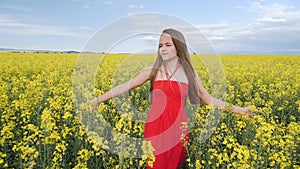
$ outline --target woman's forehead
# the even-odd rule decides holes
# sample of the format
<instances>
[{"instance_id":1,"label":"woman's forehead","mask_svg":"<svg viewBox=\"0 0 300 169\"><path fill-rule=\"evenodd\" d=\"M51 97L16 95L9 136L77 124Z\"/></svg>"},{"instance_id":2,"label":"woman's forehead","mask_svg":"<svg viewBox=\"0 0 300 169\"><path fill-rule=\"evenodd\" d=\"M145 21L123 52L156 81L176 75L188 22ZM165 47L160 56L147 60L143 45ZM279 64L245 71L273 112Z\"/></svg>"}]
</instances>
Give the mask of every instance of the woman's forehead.
<instances>
[{"instance_id":1,"label":"woman's forehead","mask_svg":"<svg viewBox=\"0 0 300 169\"><path fill-rule=\"evenodd\" d=\"M172 37L168 34L166 33L162 33L164 34L161 34L160 39L161 43L162 41L166 42L169 41L167 42L172 42Z\"/></svg>"}]
</instances>

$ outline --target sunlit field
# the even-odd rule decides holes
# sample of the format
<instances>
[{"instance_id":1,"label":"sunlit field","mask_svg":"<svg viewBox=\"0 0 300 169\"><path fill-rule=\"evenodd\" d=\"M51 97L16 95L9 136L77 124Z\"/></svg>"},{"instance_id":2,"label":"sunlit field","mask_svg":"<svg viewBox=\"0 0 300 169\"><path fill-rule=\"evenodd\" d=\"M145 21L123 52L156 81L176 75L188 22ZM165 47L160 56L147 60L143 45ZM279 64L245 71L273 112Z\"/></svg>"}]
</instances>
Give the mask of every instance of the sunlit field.
<instances>
[{"instance_id":1,"label":"sunlit field","mask_svg":"<svg viewBox=\"0 0 300 169\"><path fill-rule=\"evenodd\" d=\"M144 133L144 125L150 103L149 82L117 98L102 103L97 107L85 105L83 102L107 91L112 87L128 80L154 61L155 55L140 55L118 54L101 55L91 54L102 61L95 67L90 68L95 71L95 78L79 72L87 67L79 68L75 66L81 54L37 53L0 53L0 115L1 119L0 128L0 168L94 168L145 168L148 158L152 155L151 148L144 142L130 142L130 138L137 138L142 140ZM300 56L292 55L220 55L225 77L226 89L223 94L226 101L232 104L242 106L254 105L258 111L254 119L231 113L229 110L216 110L210 105L201 105L188 107L189 128L191 139L188 147L188 156L182 168L300 168L300 68ZM207 90L212 93L210 76L200 58L192 55L193 64ZM89 79L89 84L74 82L74 78L78 79L83 78ZM204 124L212 126L209 131ZM210 136L204 140L204 135ZM219 114L219 120L215 120Z\"/></svg>"}]
</instances>

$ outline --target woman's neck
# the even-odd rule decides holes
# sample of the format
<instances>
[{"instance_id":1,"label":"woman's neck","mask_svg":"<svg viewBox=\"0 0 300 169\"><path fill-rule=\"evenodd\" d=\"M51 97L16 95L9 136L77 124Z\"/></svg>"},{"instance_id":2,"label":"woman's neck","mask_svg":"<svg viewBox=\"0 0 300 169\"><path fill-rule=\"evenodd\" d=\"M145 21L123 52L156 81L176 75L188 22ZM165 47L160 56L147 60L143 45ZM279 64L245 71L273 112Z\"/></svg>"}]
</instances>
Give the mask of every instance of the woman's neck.
<instances>
[{"instance_id":1,"label":"woman's neck","mask_svg":"<svg viewBox=\"0 0 300 169\"><path fill-rule=\"evenodd\" d=\"M163 62L163 66L167 66L165 67L170 71L171 71L175 70L179 63L178 64L178 59L176 59L178 58L166 61Z\"/></svg>"}]
</instances>

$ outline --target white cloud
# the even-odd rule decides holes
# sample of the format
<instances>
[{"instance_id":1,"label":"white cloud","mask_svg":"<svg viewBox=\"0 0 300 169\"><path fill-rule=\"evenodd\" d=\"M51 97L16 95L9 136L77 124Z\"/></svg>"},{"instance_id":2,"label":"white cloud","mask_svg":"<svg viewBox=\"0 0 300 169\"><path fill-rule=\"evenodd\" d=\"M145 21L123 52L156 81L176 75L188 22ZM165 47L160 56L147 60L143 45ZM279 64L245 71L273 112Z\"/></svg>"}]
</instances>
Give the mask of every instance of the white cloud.
<instances>
[{"instance_id":1,"label":"white cloud","mask_svg":"<svg viewBox=\"0 0 300 169\"><path fill-rule=\"evenodd\" d=\"M254 19L257 21L261 23L286 23L287 21L288 20L284 17L262 17L264 18L260 18Z\"/></svg>"},{"instance_id":2,"label":"white cloud","mask_svg":"<svg viewBox=\"0 0 300 169\"><path fill-rule=\"evenodd\" d=\"M12 4L0 2L0 9L10 10L10 11L25 12L29 12L33 10L31 9L30 8L19 5Z\"/></svg>"},{"instance_id":3,"label":"white cloud","mask_svg":"<svg viewBox=\"0 0 300 169\"><path fill-rule=\"evenodd\" d=\"M107 5L112 5L112 1L105 1L104 4Z\"/></svg>"},{"instance_id":4,"label":"white cloud","mask_svg":"<svg viewBox=\"0 0 300 169\"><path fill-rule=\"evenodd\" d=\"M242 6L234 6L235 9L244 9L244 7Z\"/></svg>"},{"instance_id":5,"label":"white cloud","mask_svg":"<svg viewBox=\"0 0 300 169\"><path fill-rule=\"evenodd\" d=\"M144 5L139 5L131 4L130 3L129 8L134 9L140 9L144 8Z\"/></svg>"},{"instance_id":6,"label":"white cloud","mask_svg":"<svg viewBox=\"0 0 300 169\"><path fill-rule=\"evenodd\" d=\"M0 28L3 27L25 27L29 25L22 23L18 21L5 16L1 16L0 14Z\"/></svg>"},{"instance_id":7,"label":"white cloud","mask_svg":"<svg viewBox=\"0 0 300 169\"><path fill-rule=\"evenodd\" d=\"M291 6L287 6L280 4L275 3L269 6L263 6L260 2L256 2L251 4L251 12L253 12L258 16L251 20L250 20L248 24L234 23L228 22L216 24L206 25L198 25L197 28L201 30L213 43L219 51L252 51L254 50L264 52L276 52L287 51L300 52L300 44L297 42L300 42L300 10L296 10Z\"/></svg>"},{"instance_id":8,"label":"white cloud","mask_svg":"<svg viewBox=\"0 0 300 169\"><path fill-rule=\"evenodd\" d=\"M0 16L0 33L10 34L17 35L48 35L63 36L84 37L88 37L89 33L85 31L90 30L93 28L91 28L82 26L78 29L69 27L57 26L41 25L25 23L5 16Z\"/></svg>"},{"instance_id":9,"label":"white cloud","mask_svg":"<svg viewBox=\"0 0 300 169\"><path fill-rule=\"evenodd\" d=\"M81 8L85 9L89 9L91 5L91 2L88 0L71 0L75 3L77 3L81 4Z\"/></svg>"},{"instance_id":10,"label":"white cloud","mask_svg":"<svg viewBox=\"0 0 300 169\"><path fill-rule=\"evenodd\" d=\"M158 34L157 36L147 35L149 36L143 36L141 40L144 41L151 43L151 44L156 43L158 42L159 38Z\"/></svg>"},{"instance_id":11,"label":"white cloud","mask_svg":"<svg viewBox=\"0 0 300 169\"><path fill-rule=\"evenodd\" d=\"M80 26L79 28L82 30L96 30L94 28L86 26Z\"/></svg>"},{"instance_id":12,"label":"white cloud","mask_svg":"<svg viewBox=\"0 0 300 169\"><path fill-rule=\"evenodd\" d=\"M83 3L82 8L87 9L91 8L90 7L90 3L91 5L90 1L84 1L84 5Z\"/></svg>"},{"instance_id":13,"label":"white cloud","mask_svg":"<svg viewBox=\"0 0 300 169\"><path fill-rule=\"evenodd\" d=\"M287 6L276 3L275 3L270 6L264 6L259 2L253 2L250 7L250 11L252 11L256 13L261 13L262 15L271 16L275 16L284 14L289 10L294 8L291 6Z\"/></svg>"}]
</instances>

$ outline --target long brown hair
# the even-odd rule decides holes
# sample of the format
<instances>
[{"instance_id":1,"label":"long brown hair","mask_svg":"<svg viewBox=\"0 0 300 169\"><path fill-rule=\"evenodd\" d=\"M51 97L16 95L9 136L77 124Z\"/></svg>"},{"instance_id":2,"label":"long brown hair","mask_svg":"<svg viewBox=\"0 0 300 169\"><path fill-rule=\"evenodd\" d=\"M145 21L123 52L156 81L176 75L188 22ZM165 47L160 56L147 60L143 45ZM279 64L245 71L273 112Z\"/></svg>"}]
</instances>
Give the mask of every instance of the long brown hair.
<instances>
[{"instance_id":1,"label":"long brown hair","mask_svg":"<svg viewBox=\"0 0 300 169\"><path fill-rule=\"evenodd\" d=\"M176 49L178 57L179 57L179 61L184 69L186 75L188 80L188 86L189 90L188 91L188 95L190 100L192 104L200 103L200 98L199 94L200 94L196 84L195 77L195 72L191 63L190 55L189 55L185 39L182 33L176 30L172 29L166 29L162 31L162 34L167 33L165 34L169 34L172 38L172 40ZM155 63L154 63L152 71L150 75L151 86L150 90L152 91L153 89L153 85L157 74L160 69L161 65L162 67L163 60L158 49L157 57Z\"/></svg>"}]
</instances>

